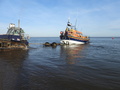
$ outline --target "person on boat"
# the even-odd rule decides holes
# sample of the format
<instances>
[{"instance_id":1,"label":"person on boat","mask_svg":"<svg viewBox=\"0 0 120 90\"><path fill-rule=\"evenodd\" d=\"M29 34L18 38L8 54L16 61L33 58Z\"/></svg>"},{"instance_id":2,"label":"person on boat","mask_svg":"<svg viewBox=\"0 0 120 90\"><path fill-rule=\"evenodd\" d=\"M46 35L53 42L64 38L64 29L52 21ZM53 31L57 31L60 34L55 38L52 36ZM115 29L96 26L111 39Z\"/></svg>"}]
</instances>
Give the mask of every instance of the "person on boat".
<instances>
[{"instance_id":1,"label":"person on boat","mask_svg":"<svg viewBox=\"0 0 120 90\"><path fill-rule=\"evenodd\" d=\"M68 31L65 31L65 35L64 33L65 39L68 39Z\"/></svg>"},{"instance_id":2,"label":"person on boat","mask_svg":"<svg viewBox=\"0 0 120 90\"><path fill-rule=\"evenodd\" d=\"M62 30L60 33L60 39L64 39L64 32Z\"/></svg>"}]
</instances>

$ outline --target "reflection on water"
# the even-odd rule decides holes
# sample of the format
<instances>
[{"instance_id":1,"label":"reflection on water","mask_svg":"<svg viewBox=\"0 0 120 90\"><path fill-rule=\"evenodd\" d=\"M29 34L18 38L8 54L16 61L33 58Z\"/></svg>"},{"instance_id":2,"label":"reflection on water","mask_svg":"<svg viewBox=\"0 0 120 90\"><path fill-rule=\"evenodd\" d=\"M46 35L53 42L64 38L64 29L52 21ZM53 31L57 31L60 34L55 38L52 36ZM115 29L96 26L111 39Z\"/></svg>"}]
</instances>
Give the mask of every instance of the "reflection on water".
<instances>
[{"instance_id":1,"label":"reflection on water","mask_svg":"<svg viewBox=\"0 0 120 90\"><path fill-rule=\"evenodd\" d=\"M24 50L16 50L14 51L1 51L0 54L0 90L18 90L16 89L15 89L19 75L19 74L21 70L21 68L25 59L28 57L28 51Z\"/></svg>"},{"instance_id":2,"label":"reflection on water","mask_svg":"<svg viewBox=\"0 0 120 90\"><path fill-rule=\"evenodd\" d=\"M19 67L26 58L27 56L28 58L28 50L17 50L15 51L4 51L0 52L0 60L1 62L5 62L12 65L12 67L16 68L20 68Z\"/></svg>"},{"instance_id":3,"label":"reflection on water","mask_svg":"<svg viewBox=\"0 0 120 90\"><path fill-rule=\"evenodd\" d=\"M64 45L62 46L61 47L61 57L64 57L67 63L70 64L74 64L78 62L78 58L79 60L82 56L83 58L81 51L82 53L83 48L84 50L85 45Z\"/></svg>"}]
</instances>

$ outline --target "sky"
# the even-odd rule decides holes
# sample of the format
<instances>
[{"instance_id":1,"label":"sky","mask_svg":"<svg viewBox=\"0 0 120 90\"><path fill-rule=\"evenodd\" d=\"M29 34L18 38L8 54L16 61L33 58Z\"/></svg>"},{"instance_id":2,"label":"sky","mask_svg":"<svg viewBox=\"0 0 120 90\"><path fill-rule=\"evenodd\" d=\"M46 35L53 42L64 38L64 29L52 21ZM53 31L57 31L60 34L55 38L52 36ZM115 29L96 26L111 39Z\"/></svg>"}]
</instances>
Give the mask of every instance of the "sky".
<instances>
[{"instance_id":1,"label":"sky","mask_svg":"<svg viewBox=\"0 0 120 90\"><path fill-rule=\"evenodd\" d=\"M64 31L66 27L68 19L69 18L71 23L74 25L77 20L76 28L77 26L77 30L82 32L84 36L85 35L86 35L90 37L120 37L120 0L0 0L0 34L2 34L6 33L10 23L12 23L16 24L17 27L18 23L18 19L20 19L20 24L21 28L23 28L26 34L27 34L31 37L59 37L60 33L60 31Z\"/></svg>"}]
</instances>

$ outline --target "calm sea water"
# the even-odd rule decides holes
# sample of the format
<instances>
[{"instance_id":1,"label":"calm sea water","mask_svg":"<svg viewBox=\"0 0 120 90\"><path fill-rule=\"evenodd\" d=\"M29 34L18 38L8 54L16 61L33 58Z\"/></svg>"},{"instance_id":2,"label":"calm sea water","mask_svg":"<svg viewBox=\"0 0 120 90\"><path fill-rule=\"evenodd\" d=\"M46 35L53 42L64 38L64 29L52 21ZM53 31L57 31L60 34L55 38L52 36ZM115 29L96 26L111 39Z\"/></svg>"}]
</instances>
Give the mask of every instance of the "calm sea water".
<instances>
[{"instance_id":1,"label":"calm sea water","mask_svg":"<svg viewBox=\"0 0 120 90\"><path fill-rule=\"evenodd\" d=\"M114 38L116 39L108 38L91 38L91 43L84 45L71 45L52 47L45 47L40 44L47 42L51 42L49 43L55 42L59 43L59 38L49 38L45 37L47 38L32 38L28 41L31 43L29 49L27 50L4 51L0 51L0 90L120 90L120 38Z\"/></svg>"}]
</instances>

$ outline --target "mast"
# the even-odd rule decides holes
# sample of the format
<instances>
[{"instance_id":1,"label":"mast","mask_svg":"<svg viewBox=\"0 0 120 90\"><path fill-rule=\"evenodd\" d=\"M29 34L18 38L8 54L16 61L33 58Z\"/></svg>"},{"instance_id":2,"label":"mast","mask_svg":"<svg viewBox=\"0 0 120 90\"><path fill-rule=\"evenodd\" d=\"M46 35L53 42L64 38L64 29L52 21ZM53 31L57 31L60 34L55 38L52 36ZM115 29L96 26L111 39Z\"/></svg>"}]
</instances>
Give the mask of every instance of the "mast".
<instances>
[{"instance_id":1,"label":"mast","mask_svg":"<svg viewBox=\"0 0 120 90\"><path fill-rule=\"evenodd\" d=\"M18 27L20 30L20 19L18 19Z\"/></svg>"},{"instance_id":2,"label":"mast","mask_svg":"<svg viewBox=\"0 0 120 90\"><path fill-rule=\"evenodd\" d=\"M75 30L76 30L77 20L76 18L75 26Z\"/></svg>"}]
</instances>

